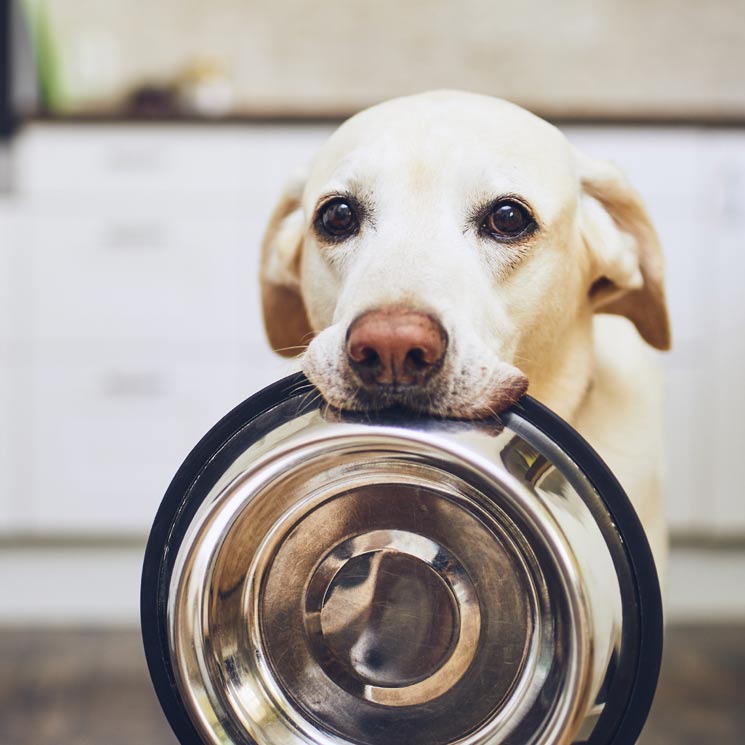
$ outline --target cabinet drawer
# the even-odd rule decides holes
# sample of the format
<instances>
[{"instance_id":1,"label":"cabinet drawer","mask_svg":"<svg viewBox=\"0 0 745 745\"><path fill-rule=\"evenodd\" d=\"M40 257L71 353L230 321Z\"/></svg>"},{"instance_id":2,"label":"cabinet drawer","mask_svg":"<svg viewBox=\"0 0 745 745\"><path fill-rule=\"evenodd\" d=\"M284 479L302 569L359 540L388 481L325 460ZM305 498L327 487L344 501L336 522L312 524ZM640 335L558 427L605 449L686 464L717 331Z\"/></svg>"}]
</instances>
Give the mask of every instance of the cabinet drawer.
<instances>
[{"instance_id":1,"label":"cabinet drawer","mask_svg":"<svg viewBox=\"0 0 745 745\"><path fill-rule=\"evenodd\" d=\"M235 360L196 360L186 360L137 354L132 350L120 350L84 360L47 359L40 364L34 377L33 529L45 533L146 533L164 493L179 464L209 428L248 393Z\"/></svg>"},{"instance_id":2,"label":"cabinet drawer","mask_svg":"<svg viewBox=\"0 0 745 745\"><path fill-rule=\"evenodd\" d=\"M129 212L64 216L58 213L33 210L33 288L35 332L40 339L135 340L261 339L263 335L258 309L258 260L261 224L232 217L191 216L187 210L168 213L154 209Z\"/></svg>"},{"instance_id":3,"label":"cabinet drawer","mask_svg":"<svg viewBox=\"0 0 745 745\"><path fill-rule=\"evenodd\" d=\"M263 192L277 178L284 179L312 156L317 148L333 129L330 125L308 126L226 126L216 127L151 125L133 126L85 126L37 124L27 127L16 140L14 155L18 164L18 189L25 194L56 192L65 195L75 192L141 193L226 192L237 191L248 195Z\"/></svg>"}]
</instances>

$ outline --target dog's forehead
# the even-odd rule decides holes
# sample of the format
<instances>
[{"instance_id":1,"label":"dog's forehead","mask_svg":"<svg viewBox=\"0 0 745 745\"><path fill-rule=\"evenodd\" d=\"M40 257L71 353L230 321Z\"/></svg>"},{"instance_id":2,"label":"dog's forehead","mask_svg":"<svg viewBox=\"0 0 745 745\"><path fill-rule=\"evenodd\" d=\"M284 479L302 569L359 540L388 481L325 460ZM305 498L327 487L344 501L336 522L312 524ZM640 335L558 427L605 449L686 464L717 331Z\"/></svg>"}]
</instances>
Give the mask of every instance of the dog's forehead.
<instances>
[{"instance_id":1,"label":"dog's forehead","mask_svg":"<svg viewBox=\"0 0 745 745\"><path fill-rule=\"evenodd\" d=\"M556 208L557 196L574 196L578 184L572 151L566 139L555 127L515 105L486 96L444 92L397 99L364 111L344 123L321 148L313 164L306 191L307 200L312 204L323 192L344 190L353 185L372 191L395 184L400 188L413 187L418 191L441 188L444 184L467 191L521 194L528 198L539 208Z\"/></svg>"}]
</instances>

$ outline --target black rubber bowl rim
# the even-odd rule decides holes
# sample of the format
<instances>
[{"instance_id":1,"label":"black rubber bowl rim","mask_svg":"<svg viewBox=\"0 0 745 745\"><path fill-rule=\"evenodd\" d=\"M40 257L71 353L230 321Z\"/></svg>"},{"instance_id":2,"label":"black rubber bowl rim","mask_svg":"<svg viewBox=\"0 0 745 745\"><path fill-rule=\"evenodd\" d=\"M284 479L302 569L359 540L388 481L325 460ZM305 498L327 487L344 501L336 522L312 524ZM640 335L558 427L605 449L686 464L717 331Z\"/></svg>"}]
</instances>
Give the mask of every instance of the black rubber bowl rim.
<instances>
[{"instance_id":1,"label":"black rubber bowl rim","mask_svg":"<svg viewBox=\"0 0 745 745\"><path fill-rule=\"evenodd\" d=\"M194 513L224 470L246 447L245 440L232 451L230 442L258 417L310 386L301 372L277 381L239 404L214 426L193 449L177 472L168 488L155 517L145 552L141 584L141 629L147 664L155 690L167 720L181 745L205 745L187 712L177 687L169 652L166 616L171 575L177 553ZM588 443L566 422L529 396L523 396L512 410L554 442L584 473L604 501L624 545L635 584L635 609L624 608L624 613L637 613L639 632L637 654L626 662L631 682L626 700L614 699L607 703L588 745L632 745L636 742L650 710L659 675L663 640L662 603L654 560L642 526L628 498L614 475Z\"/></svg>"}]
</instances>

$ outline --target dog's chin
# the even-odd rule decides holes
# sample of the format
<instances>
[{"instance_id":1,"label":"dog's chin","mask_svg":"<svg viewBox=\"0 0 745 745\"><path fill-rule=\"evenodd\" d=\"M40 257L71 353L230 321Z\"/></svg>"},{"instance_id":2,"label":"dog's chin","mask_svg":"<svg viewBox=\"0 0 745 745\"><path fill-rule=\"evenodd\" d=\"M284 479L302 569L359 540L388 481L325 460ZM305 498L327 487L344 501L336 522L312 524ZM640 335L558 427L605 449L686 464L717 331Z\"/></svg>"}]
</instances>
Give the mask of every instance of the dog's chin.
<instances>
[{"instance_id":1,"label":"dog's chin","mask_svg":"<svg viewBox=\"0 0 745 745\"><path fill-rule=\"evenodd\" d=\"M466 392L459 394L436 385L426 386L365 386L354 380L345 381L340 386L338 380L332 385L326 385L327 381L310 379L316 386L327 403L333 408L345 411L364 413L386 412L394 410L419 415L466 420L478 420L499 414L517 401L527 391L528 381L521 373L501 381L487 391L482 390Z\"/></svg>"},{"instance_id":2,"label":"dog's chin","mask_svg":"<svg viewBox=\"0 0 745 745\"><path fill-rule=\"evenodd\" d=\"M359 386L354 394L347 402L347 410L362 412L379 412L395 410L423 415L430 415L443 416L444 412L438 401L437 394L419 386L401 386L391 385L378 388Z\"/></svg>"}]
</instances>

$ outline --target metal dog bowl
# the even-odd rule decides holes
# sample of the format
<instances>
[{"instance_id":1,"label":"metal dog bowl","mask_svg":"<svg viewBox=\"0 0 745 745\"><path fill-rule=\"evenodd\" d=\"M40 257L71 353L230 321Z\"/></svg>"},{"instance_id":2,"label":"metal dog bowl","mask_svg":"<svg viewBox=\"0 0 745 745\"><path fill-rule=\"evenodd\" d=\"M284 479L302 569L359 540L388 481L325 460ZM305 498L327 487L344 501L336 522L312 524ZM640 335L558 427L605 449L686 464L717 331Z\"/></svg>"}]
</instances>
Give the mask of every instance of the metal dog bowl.
<instances>
[{"instance_id":1,"label":"metal dog bowl","mask_svg":"<svg viewBox=\"0 0 745 745\"><path fill-rule=\"evenodd\" d=\"M149 670L165 713L182 745L255 744L382 745L634 743L647 715L656 684L661 654L662 618L659 588L649 546L627 498L600 459L569 426L528 397L499 417L474 423L420 418L404 414L352 416L329 410L300 374L269 387L232 411L197 445L174 478L157 515L147 548L142 583L142 627Z\"/></svg>"}]
</instances>

